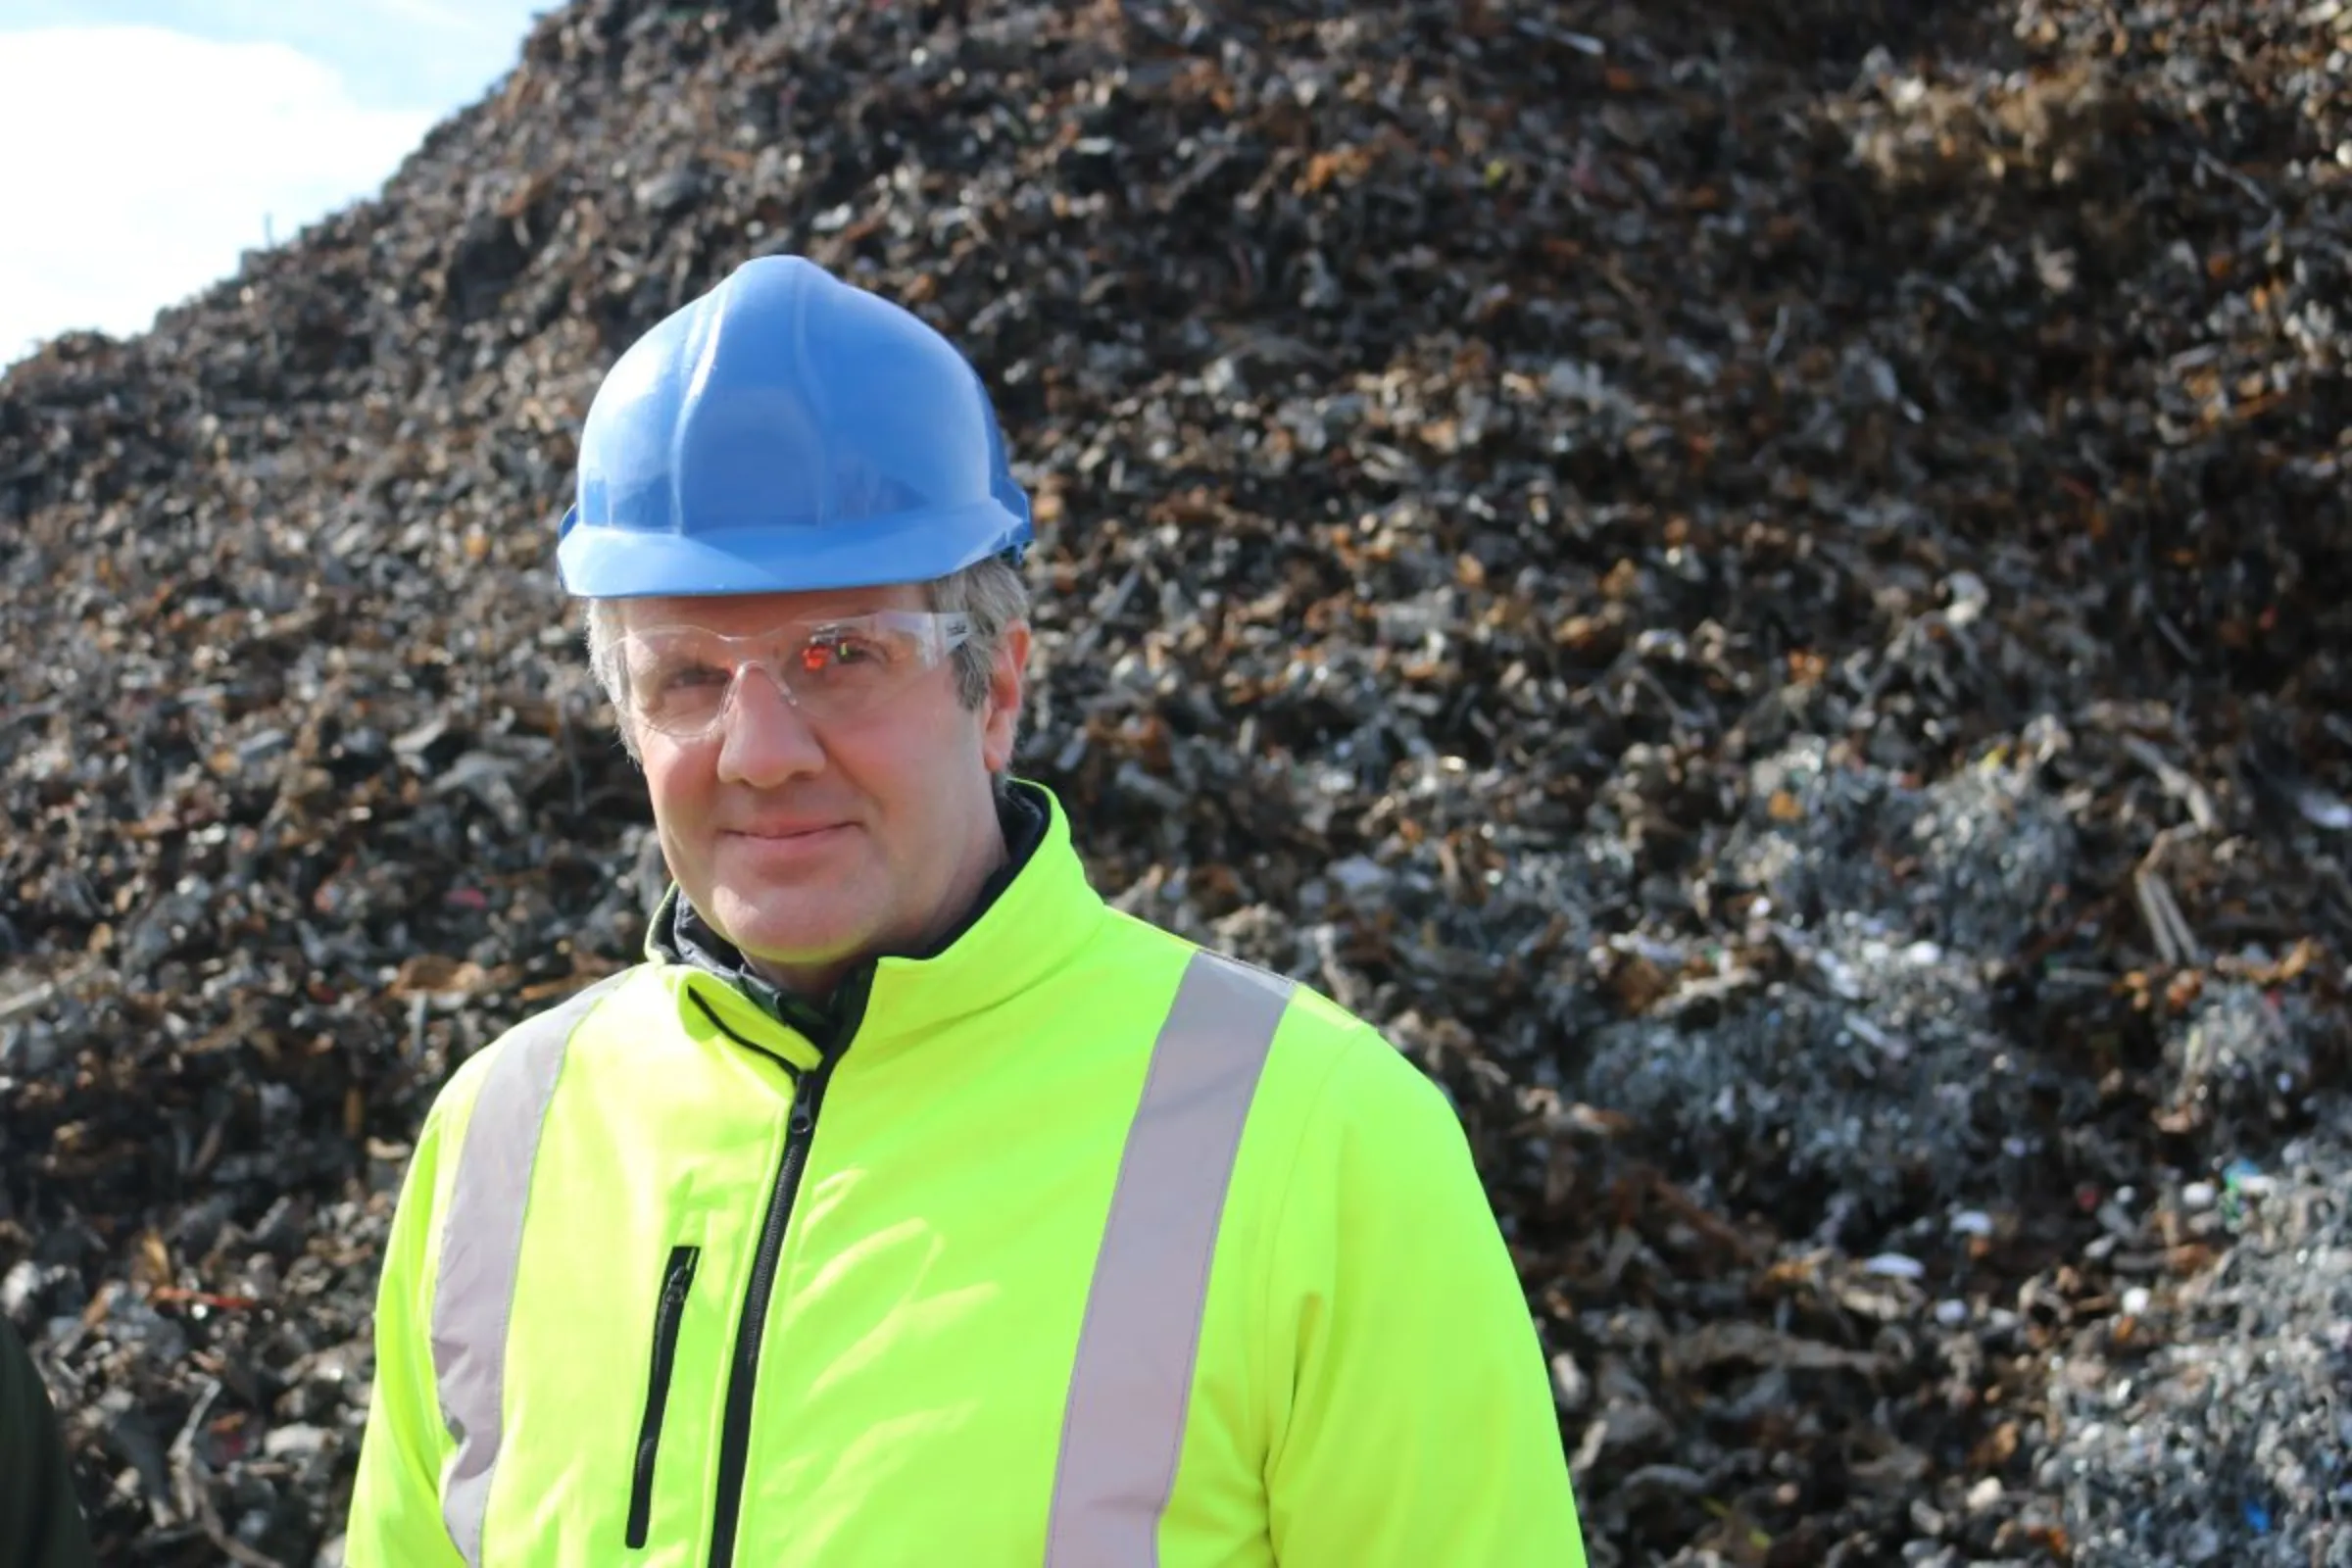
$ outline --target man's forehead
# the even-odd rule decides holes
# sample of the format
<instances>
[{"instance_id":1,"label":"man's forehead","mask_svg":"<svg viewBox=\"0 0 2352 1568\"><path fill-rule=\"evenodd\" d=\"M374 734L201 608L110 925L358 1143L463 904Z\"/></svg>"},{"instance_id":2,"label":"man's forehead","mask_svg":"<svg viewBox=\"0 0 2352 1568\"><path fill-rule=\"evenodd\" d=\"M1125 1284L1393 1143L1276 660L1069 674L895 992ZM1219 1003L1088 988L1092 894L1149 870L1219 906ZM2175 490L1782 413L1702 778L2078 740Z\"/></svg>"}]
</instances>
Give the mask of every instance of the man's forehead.
<instances>
[{"instance_id":1,"label":"man's forehead","mask_svg":"<svg viewBox=\"0 0 2352 1568\"><path fill-rule=\"evenodd\" d=\"M617 601L620 622L625 627L689 624L719 631L747 630L787 622L839 617L886 609L921 608L927 603L924 584L898 583L841 589L703 596L658 596Z\"/></svg>"}]
</instances>

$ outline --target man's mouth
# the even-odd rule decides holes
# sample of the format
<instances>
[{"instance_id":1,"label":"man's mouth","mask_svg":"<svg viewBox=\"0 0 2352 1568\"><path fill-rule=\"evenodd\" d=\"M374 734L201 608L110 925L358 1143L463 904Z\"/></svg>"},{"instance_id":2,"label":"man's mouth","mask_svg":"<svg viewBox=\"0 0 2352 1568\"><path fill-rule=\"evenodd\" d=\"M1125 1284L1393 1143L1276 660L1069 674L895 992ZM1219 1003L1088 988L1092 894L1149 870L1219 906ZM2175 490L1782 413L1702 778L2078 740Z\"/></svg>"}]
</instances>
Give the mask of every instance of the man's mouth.
<instances>
[{"instance_id":1,"label":"man's mouth","mask_svg":"<svg viewBox=\"0 0 2352 1568\"><path fill-rule=\"evenodd\" d=\"M785 841L815 836L839 830L850 825L842 822L779 822L756 824L730 831L732 836L764 841Z\"/></svg>"}]
</instances>

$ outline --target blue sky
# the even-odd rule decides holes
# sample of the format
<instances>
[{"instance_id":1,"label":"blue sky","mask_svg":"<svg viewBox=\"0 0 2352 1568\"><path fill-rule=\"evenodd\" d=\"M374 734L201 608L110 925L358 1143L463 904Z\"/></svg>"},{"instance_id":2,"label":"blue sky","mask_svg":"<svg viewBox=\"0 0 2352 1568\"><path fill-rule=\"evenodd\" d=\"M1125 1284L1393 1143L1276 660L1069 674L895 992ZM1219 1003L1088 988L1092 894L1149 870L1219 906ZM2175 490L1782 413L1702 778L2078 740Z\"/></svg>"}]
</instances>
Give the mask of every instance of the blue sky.
<instances>
[{"instance_id":1,"label":"blue sky","mask_svg":"<svg viewBox=\"0 0 2352 1568\"><path fill-rule=\"evenodd\" d=\"M556 7L555 0L0 0L0 367L62 330L86 326L124 335L146 329L155 313L235 270L240 254L375 191L434 122L482 96L514 63L533 19Z\"/></svg>"}]
</instances>

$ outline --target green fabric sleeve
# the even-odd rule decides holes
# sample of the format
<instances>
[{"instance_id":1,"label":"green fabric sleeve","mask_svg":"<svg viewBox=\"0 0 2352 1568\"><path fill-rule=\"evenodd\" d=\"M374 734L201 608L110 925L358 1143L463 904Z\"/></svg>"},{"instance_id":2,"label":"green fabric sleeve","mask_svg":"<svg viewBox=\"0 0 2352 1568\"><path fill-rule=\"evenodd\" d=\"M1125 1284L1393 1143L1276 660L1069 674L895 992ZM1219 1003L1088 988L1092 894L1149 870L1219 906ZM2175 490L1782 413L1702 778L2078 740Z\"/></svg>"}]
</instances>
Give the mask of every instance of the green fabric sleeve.
<instances>
[{"instance_id":1,"label":"green fabric sleeve","mask_svg":"<svg viewBox=\"0 0 2352 1568\"><path fill-rule=\"evenodd\" d=\"M0 1314L0 1568L95 1568L95 1560L54 1406L21 1335L12 1322Z\"/></svg>"},{"instance_id":2,"label":"green fabric sleeve","mask_svg":"<svg viewBox=\"0 0 2352 1568\"><path fill-rule=\"evenodd\" d=\"M1586 1557L1549 1376L1523 1290L1455 1114L1435 1084L1375 1036L1334 1071L1294 1168L1275 1253L1276 1365L1286 1364L1293 1396L1269 1468L1272 1541L1283 1568L1582 1568Z\"/></svg>"}]
</instances>

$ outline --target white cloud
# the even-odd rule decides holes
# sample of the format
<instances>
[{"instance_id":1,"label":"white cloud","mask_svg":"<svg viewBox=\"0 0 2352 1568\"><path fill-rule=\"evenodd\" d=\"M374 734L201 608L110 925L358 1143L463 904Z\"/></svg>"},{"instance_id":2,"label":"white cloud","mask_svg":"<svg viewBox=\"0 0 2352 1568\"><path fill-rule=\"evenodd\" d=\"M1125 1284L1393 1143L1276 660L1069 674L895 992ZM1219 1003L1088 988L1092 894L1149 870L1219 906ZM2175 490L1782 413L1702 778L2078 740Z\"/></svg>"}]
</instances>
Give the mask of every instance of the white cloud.
<instances>
[{"instance_id":1,"label":"white cloud","mask_svg":"<svg viewBox=\"0 0 2352 1568\"><path fill-rule=\"evenodd\" d=\"M453 109L472 101L516 60L518 46L536 18L555 8L552 0L0 0L0 29L154 26L220 42L277 42L340 69L357 101L369 106Z\"/></svg>"},{"instance_id":2,"label":"white cloud","mask_svg":"<svg viewBox=\"0 0 2352 1568\"><path fill-rule=\"evenodd\" d=\"M280 43L220 43L157 27L107 25L0 32L0 367L61 330L83 325L122 335L146 329L158 307L186 298L235 270L241 254L377 190L439 116L437 110L366 108L334 69Z\"/></svg>"}]
</instances>

